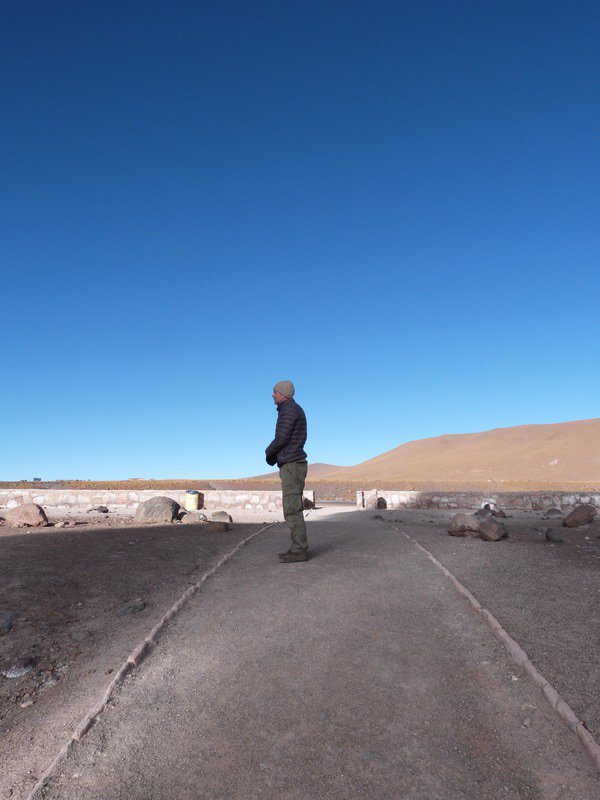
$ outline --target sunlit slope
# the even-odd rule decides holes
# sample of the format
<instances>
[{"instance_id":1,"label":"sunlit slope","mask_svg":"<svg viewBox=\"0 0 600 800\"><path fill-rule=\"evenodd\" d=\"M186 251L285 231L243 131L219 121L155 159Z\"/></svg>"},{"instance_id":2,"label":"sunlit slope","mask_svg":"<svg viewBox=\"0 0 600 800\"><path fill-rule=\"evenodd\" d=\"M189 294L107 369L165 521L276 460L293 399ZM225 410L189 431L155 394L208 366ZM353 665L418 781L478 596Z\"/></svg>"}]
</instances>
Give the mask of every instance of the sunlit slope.
<instances>
[{"instance_id":1,"label":"sunlit slope","mask_svg":"<svg viewBox=\"0 0 600 800\"><path fill-rule=\"evenodd\" d=\"M495 429L478 433L449 435L409 442L360 464L328 473L328 480L346 480L436 482L481 482L485 481L550 483L569 482L600 482L600 418L580 421L542 425L529 425Z\"/></svg>"},{"instance_id":2,"label":"sunlit slope","mask_svg":"<svg viewBox=\"0 0 600 800\"><path fill-rule=\"evenodd\" d=\"M315 463L309 463L307 477L310 479L327 479L329 474L346 468L335 465L317 462ZM279 479L279 470L274 470L274 471L249 478L245 480L268 480Z\"/></svg>"}]
</instances>

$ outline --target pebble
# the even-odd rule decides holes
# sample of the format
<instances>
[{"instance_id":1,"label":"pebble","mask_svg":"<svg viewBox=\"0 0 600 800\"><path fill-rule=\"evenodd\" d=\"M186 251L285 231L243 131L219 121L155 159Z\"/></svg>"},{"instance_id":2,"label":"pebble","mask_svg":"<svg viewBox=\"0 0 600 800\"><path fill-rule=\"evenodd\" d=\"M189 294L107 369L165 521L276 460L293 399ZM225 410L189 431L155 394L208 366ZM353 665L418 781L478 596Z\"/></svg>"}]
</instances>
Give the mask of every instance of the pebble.
<instances>
[{"instance_id":1,"label":"pebble","mask_svg":"<svg viewBox=\"0 0 600 800\"><path fill-rule=\"evenodd\" d=\"M6 634L10 632L13 626L14 621L18 615L16 611L6 611L4 612L0 612L0 634Z\"/></svg>"},{"instance_id":2,"label":"pebble","mask_svg":"<svg viewBox=\"0 0 600 800\"><path fill-rule=\"evenodd\" d=\"M51 675L43 679L39 686L38 691L42 692L49 688L55 687L58 683L58 679Z\"/></svg>"},{"instance_id":3,"label":"pebble","mask_svg":"<svg viewBox=\"0 0 600 800\"><path fill-rule=\"evenodd\" d=\"M555 543L563 543L563 538L559 534L555 532L548 528L545 533L545 537L548 542Z\"/></svg>"},{"instance_id":4,"label":"pebble","mask_svg":"<svg viewBox=\"0 0 600 800\"><path fill-rule=\"evenodd\" d=\"M12 679L19 678L30 672L36 664L36 659L30 658L15 664L10 668L3 671L2 675L7 678Z\"/></svg>"},{"instance_id":5,"label":"pebble","mask_svg":"<svg viewBox=\"0 0 600 800\"><path fill-rule=\"evenodd\" d=\"M32 700L28 700L21 703L20 704L20 708L24 709L29 707L33 705L33 701Z\"/></svg>"},{"instance_id":6,"label":"pebble","mask_svg":"<svg viewBox=\"0 0 600 800\"><path fill-rule=\"evenodd\" d=\"M142 611L147 605L145 601L139 598L126 604L116 611L118 616L123 616L128 615Z\"/></svg>"}]
</instances>

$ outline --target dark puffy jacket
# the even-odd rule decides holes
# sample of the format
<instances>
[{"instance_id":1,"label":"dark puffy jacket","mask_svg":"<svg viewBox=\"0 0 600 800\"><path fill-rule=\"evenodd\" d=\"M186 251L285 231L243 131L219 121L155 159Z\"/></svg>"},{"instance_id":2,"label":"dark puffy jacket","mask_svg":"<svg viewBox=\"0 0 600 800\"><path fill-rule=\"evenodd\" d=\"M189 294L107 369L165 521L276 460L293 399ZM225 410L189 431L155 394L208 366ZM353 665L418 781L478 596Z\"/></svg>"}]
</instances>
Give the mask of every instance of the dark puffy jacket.
<instances>
[{"instance_id":1,"label":"dark puffy jacket","mask_svg":"<svg viewBox=\"0 0 600 800\"><path fill-rule=\"evenodd\" d=\"M272 467L276 462L279 467L286 463L306 460L307 456L303 448L307 437L307 424L304 410L291 398L277 406L278 417L275 434L275 438L266 449L266 460Z\"/></svg>"}]
</instances>

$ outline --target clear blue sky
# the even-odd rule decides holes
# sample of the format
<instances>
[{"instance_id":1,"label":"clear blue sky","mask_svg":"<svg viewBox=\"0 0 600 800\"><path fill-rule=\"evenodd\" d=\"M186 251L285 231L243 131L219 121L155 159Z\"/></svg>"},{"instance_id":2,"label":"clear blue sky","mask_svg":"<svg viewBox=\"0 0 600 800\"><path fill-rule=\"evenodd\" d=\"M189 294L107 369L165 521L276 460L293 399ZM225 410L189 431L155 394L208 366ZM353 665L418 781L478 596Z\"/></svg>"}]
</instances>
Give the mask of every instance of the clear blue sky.
<instances>
[{"instance_id":1,"label":"clear blue sky","mask_svg":"<svg viewBox=\"0 0 600 800\"><path fill-rule=\"evenodd\" d=\"M274 380L291 378L309 418L308 460L352 465L410 439L527 423L545 423L600 416L599 258L600 254L600 7L597 2L309 2L53 2L5 0L0 10L1 123L0 136L2 310L0 478L235 477L265 472L264 448L272 436L276 416L270 395Z\"/></svg>"}]
</instances>

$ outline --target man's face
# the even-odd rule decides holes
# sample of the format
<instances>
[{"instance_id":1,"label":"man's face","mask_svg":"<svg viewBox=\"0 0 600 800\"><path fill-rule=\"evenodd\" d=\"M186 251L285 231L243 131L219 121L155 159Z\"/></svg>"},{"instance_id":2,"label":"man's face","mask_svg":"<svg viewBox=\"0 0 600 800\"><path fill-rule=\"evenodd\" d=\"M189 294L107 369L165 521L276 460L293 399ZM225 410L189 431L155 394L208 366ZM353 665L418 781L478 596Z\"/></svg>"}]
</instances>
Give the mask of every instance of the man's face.
<instances>
[{"instance_id":1,"label":"man's face","mask_svg":"<svg viewBox=\"0 0 600 800\"><path fill-rule=\"evenodd\" d=\"M276 390L273 390L272 396L275 404L278 405L284 402L288 399L287 397Z\"/></svg>"}]
</instances>

